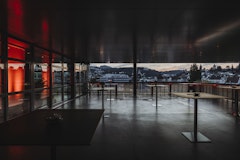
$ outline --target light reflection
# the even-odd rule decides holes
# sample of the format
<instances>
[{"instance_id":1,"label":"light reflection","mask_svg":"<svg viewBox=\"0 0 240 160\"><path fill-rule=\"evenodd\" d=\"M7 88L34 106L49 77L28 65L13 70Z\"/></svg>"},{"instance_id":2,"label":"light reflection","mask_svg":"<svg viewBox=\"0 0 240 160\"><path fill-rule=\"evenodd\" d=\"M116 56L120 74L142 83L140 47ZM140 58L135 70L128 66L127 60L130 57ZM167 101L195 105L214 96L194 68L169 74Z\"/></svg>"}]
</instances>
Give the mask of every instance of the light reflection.
<instances>
[{"instance_id":1,"label":"light reflection","mask_svg":"<svg viewBox=\"0 0 240 160\"><path fill-rule=\"evenodd\" d=\"M2 63L0 63L0 69L4 69L4 64Z\"/></svg>"},{"instance_id":2,"label":"light reflection","mask_svg":"<svg viewBox=\"0 0 240 160\"><path fill-rule=\"evenodd\" d=\"M104 58L104 45L100 45L99 53L100 55L100 59L103 60Z\"/></svg>"},{"instance_id":3,"label":"light reflection","mask_svg":"<svg viewBox=\"0 0 240 160\"><path fill-rule=\"evenodd\" d=\"M222 27L218 29L213 33L211 33L197 40L196 40L195 44L198 45L202 44L200 43L205 43L205 42L213 40L220 37L221 36L223 36L229 32L240 27L240 20L238 21L237 21L233 23Z\"/></svg>"}]
</instances>

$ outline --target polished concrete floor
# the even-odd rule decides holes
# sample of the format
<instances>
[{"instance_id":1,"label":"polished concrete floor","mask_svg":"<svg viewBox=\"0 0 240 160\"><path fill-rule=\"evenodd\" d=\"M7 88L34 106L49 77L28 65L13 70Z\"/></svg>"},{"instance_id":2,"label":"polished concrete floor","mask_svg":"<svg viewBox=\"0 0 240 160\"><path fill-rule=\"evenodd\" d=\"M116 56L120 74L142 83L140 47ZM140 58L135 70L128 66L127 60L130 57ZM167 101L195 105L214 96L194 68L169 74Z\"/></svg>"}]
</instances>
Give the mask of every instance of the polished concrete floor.
<instances>
[{"instance_id":1,"label":"polished concrete floor","mask_svg":"<svg viewBox=\"0 0 240 160\"><path fill-rule=\"evenodd\" d=\"M185 138L180 132L193 131L194 113L193 100L166 95L159 95L158 100L159 107L155 108L155 98L148 95L139 95L135 101L131 95L123 94L119 94L118 97L111 96L114 100L109 100L109 95L105 95L104 100L104 105L105 113L99 124L93 137L91 145L87 146L57 146L56 152L57 154L57 160L95 160L99 159L112 160L166 160L170 159L195 160L202 160L211 159L224 160L239 159L240 155L240 120L232 115L232 102L221 99L217 100L199 100L198 107L198 130L210 139L212 143L192 143ZM0 146L0 160L50 160L50 146ZM91 96L84 96L62 106L59 108L74 108L78 109L87 108L98 109L102 108L102 98L93 93Z\"/></svg>"}]
</instances>

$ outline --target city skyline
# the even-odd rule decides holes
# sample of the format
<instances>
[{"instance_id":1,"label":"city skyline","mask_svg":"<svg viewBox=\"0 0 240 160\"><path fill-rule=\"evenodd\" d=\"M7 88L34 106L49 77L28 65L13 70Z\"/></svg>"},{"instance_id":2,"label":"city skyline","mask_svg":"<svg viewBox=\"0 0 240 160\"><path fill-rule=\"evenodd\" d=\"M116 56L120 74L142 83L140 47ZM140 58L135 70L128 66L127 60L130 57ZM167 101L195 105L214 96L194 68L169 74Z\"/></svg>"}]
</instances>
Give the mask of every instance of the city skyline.
<instances>
[{"instance_id":1,"label":"city skyline","mask_svg":"<svg viewBox=\"0 0 240 160\"><path fill-rule=\"evenodd\" d=\"M137 63L137 67L142 67L155 70L158 71L163 71L180 70L189 70L191 65L195 64L193 63ZM133 67L133 64L131 63L91 63L90 66L94 66L98 67L103 66L109 66L115 68L122 68ZM198 66L202 65L202 68L209 69L215 64L217 66L221 66L222 68L226 68L227 66L232 67L233 65L234 69L239 63L194 63Z\"/></svg>"}]
</instances>

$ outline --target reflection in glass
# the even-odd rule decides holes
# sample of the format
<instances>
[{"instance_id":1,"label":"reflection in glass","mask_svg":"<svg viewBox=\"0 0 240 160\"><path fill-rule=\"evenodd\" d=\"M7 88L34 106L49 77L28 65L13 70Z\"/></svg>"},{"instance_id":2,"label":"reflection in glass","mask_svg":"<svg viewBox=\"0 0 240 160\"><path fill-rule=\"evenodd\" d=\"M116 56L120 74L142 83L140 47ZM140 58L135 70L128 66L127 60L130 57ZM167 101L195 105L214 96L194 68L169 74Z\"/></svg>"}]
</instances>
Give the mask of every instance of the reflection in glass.
<instances>
[{"instance_id":1,"label":"reflection in glass","mask_svg":"<svg viewBox=\"0 0 240 160\"><path fill-rule=\"evenodd\" d=\"M86 64L81 64L80 67L80 76L81 90L81 94L87 94L88 90L88 65Z\"/></svg>"},{"instance_id":2,"label":"reflection in glass","mask_svg":"<svg viewBox=\"0 0 240 160\"><path fill-rule=\"evenodd\" d=\"M75 90L76 96L83 95L81 94L85 94L87 93L88 83L88 73L87 75L88 66L87 64L77 63L75 63Z\"/></svg>"},{"instance_id":3,"label":"reflection in glass","mask_svg":"<svg viewBox=\"0 0 240 160\"><path fill-rule=\"evenodd\" d=\"M9 94L11 92L19 92L24 90L25 84L25 63L11 60L9 60L8 63L8 90Z\"/></svg>"},{"instance_id":4,"label":"reflection in glass","mask_svg":"<svg viewBox=\"0 0 240 160\"><path fill-rule=\"evenodd\" d=\"M75 80L75 96L80 96L80 63L75 63L74 65L74 69L75 75L74 73L75 78L74 76Z\"/></svg>"},{"instance_id":5,"label":"reflection in glass","mask_svg":"<svg viewBox=\"0 0 240 160\"><path fill-rule=\"evenodd\" d=\"M71 86L68 86L64 87L64 100L68 100L71 99Z\"/></svg>"},{"instance_id":6,"label":"reflection in glass","mask_svg":"<svg viewBox=\"0 0 240 160\"><path fill-rule=\"evenodd\" d=\"M30 76L29 72L30 70L29 66L30 67L29 63L25 63L25 61L29 61L31 56L31 54L29 51L29 46L25 43L12 38L8 38L8 68L6 68L8 73L8 78L7 76L8 84L8 112L7 119L11 119L15 117L19 116L30 111L30 95L29 91L30 87Z\"/></svg>"},{"instance_id":7,"label":"reflection in glass","mask_svg":"<svg viewBox=\"0 0 240 160\"><path fill-rule=\"evenodd\" d=\"M79 63L75 63L74 65L75 79L75 83L79 83L80 81L80 64Z\"/></svg>"},{"instance_id":8,"label":"reflection in glass","mask_svg":"<svg viewBox=\"0 0 240 160\"><path fill-rule=\"evenodd\" d=\"M63 65L61 61L61 56L57 55L58 54L53 54L52 57L52 88L52 105L55 105L63 101L63 96L62 98L63 92L62 93L63 86Z\"/></svg>"},{"instance_id":9,"label":"reflection in glass","mask_svg":"<svg viewBox=\"0 0 240 160\"><path fill-rule=\"evenodd\" d=\"M72 86L71 88L72 83L71 76L71 71L73 66L68 59L65 59L65 63L63 63L63 69L64 73L63 71L64 88L63 96L64 100L68 100L71 99L71 92Z\"/></svg>"},{"instance_id":10,"label":"reflection in glass","mask_svg":"<svg viewBox=\"0 0 240 160\"><path fill-rule=\"evenodd\" d=\"M8 114L8 119L12 119L13 118L21 115L25 113L29 112L30 107L30 103L28 102L30 102L29 95L25 94L12 94L14 95L9 95L8 98L9 103Z\"/></svg>"},{"instance_id":11,"label":"reflection in glass","mask_svg":"<svg viewBox=\"0 0 240 160\"><path fill-rule=\"evenodd\" d=\"M50 75L49 70L50 72L49 65L50 63L49 54L50 56L49 52L43 49L36 47L34 50L34 84L35 88L48 88L50 85Z\"/></svg>"},{"instance_id":12,"label":"reflection in glass","mask_svg":"<svg viewBox=\"0 0 240 160\"><path fill-rule=\"evenodd\" d=\"M52 103L53 105L58 103L62 102L62 88L60 87L55 88L57 87L53 88L52 93L53 91L52 96Z\"/></svg>"},{"instance_id":13,"label":"reflection in glass","mask_svg":"<svg viewBox=\"0 0 240 160\"><path fill-rule=\"evenodd\" d=\"M81 94L80 93L81 89L81 85L79 84L75 84L75 96L80 96Z\"/></svg>"},{"instance_id":14,"label":"reflection in glass","mask_svg":"<svg viewBox=\"0 0 240 160\"><path fill-rule=\"evenodd\" d=\"M49 73L48 64L46 63L37 63L39 64L34 64L34 84L35 88L48 88L49 86L49 75L48 71Z\"/></svg>"},{"instance_id":15,"label":"reflection in glass","mask_svg":"<svg viewBox=\"0 0 240 160\"><path fill-rule=\"evenodd\" d=\"M52 70L53 74L52 72L53 78L52 76L53 81L52 79L53 83L53 87L57 86L56 87L63 85L62 84L62 67L61 63L53 63L52 66Z\"/></svg>"},{"instance_id":16,"label":"reflection in glass","mask_svg":"<svg viewBox=\"0 0 240 160\"><path fill-rule=\"evenodd\" d=\"M30 53L28 49L26 49L30 47L27 44L20 41L16 40L12 38L8 38L8 57L11 58L17 59L20 60L26 60L26 59Z\"/></svg>"},{"instance_id":17,"label":"reflection in glass","mask_svg":"<svg viewBox=\"0 0 240 160\"><path fill-rule=\"evenodd\" d=\"M64 84L70 84L70 74L69 67L67 63L63 63L63 72L64 70L63 76Z\"/></svg>"},{"instance_id":18,"label":"reflection in glass","mask_svg":"<svg viewBox=\"0 0 240 160\"><path fill-rule=\"evenodd\" d=\"M39 108L44 107L49 105L48 99L49 101L49 89L44 89L40 88L42 89L36 89L34 93L34 109L35 109Z\"/></svg>"}]
</instances>

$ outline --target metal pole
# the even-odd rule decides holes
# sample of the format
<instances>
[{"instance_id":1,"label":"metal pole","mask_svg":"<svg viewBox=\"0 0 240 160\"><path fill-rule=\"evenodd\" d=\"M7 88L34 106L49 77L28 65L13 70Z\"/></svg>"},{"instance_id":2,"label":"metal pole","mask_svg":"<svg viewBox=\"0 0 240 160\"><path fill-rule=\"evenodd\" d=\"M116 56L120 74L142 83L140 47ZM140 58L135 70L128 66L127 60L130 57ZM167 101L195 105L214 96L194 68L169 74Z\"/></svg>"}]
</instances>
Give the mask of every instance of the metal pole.
<instances>
[{"instance_id":1,"label":"metal pole","mask_svg":"<svg viewBox=\"0 0 240 160\"><path fill-rule=\"evenodd\" d=\"M169 95L171 95L172 89L172 84L170 82L169 87Z\"/></svg>"},{"instance_id":2,"label":"metal pole","mask_svg":"<svg viewBox=\"0 0 240 160\"><path fill-rule=\"evenodd\" d=\"M102 108L104 111L104 86L102 84Z\"/></svg>"},{"instance_id":3,"label":"metal pole","mask_svg":"<svg viewBox=\"0 0 240 160\"><path fill-rule=\"evenodd\" d=\"M117 97L118 92L117 94L118 90L117 88L118 88L116 83L115 88L115 98L117 98Z\"/></svg>"},{"instance_id":4,"label":"metal pole","mask_svg":"<svg viewBox=\"0 0 240 160\"><path fill-rule=\"evenodd\" d=\"M49 74L48 72L49 80L49 91L48 104L48 108L52 109L52 105L53 93L53 82L52 84L53 80L52 67L53 60L52 59L52 53L51 51L49 58L49 63L48 70Z\"/></svg>"},{"instance_id":5,"label":"metal pole","mask_svg":"<svg viewBox=\"0 0 240 160\"><path fill-rule=\"evenodd\" d=\"M156 109L158 106L158 92L157 85L155 83L156 93Z\"/></svg>"},{"instance_id":6,"label":"metal pole","mask_svg":"<svg viewBox=\"0 0 240 160\"><path fill-rule=\"evenodd\" d=\"M235 106L236 116L238 117L239 116L238 103L238 90L235 90Z\"/></svg>"},{"instance_id":7,"label":"metal pole","mask_svg":"<svg viewBox=\"0 0 240 160\"><path fill-rule=\"evenodd\" d=\"M151 96L153 96L153 87L151 87Z\"/></svg>"},{"instance_id":8,"label":"metal pole","mask_svg":"<svg viewBox=\"0 0 240 160\"><path fill-rule=\"evenodd\" d=\"M198 101L197 97L195 100L194 98L194 141L197 142L197 131L198 125L197 127L198 123L197 125L197 118L198 106L197 102L198 103L197 99Z\"/></svg>"},{"instance_id":9,"label":"metal pole","mask_svg":"<svg viewBox=\"0 0 240 160\"><path fill-rule=\"evenodd\" d=\"M3 104L2 103L3 111L3 120L6 121L7 121L8 113L8 36L7 32L3 31L5 32L0 33L3 35L1 35L2 43L1 49L3 57L2 60L3 65L4 63L4 69L2 73L3 74L2 79L2 84L5 84L2 86L3 94L3 98L2 96Z\"/></svg>"},{"instance_id":10,"label":"metal pole","mask_svg":"<svg viewBox=\"0 0 240 160\"><path fill-rule=\"evenodd\" d=\"M137 44L136 29L134 24L133 33L133 97L136 98L137 96Z\"/></svg>"},{"instance_id":11,"label":"metal pole","mask_svg":"<svg viewBox=\"0 0 240 160\"><path fill-rule=\"evenodd\" d=\"M28 60L30 64L29 65L29 70L25 70L25 72L30 72L29 76L28 74L25 74L25 80L28 79L30 79L26 82L29 83L30 83L30 88L27 89L30 89L30 93L29 97L30 101L29 106L30 104L29 108L30 106L30 112L34 110L34 103L35 99L34 88L35 87L34 84L34 55L35 51L34 53L34 48L32 44L30 47L30 56ZM27 76L29 77L26 77Z\"/></svg>"}]
</instances>

